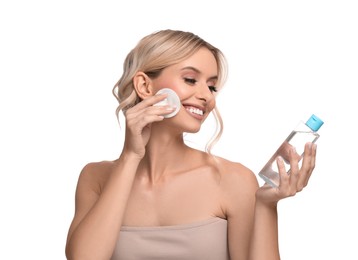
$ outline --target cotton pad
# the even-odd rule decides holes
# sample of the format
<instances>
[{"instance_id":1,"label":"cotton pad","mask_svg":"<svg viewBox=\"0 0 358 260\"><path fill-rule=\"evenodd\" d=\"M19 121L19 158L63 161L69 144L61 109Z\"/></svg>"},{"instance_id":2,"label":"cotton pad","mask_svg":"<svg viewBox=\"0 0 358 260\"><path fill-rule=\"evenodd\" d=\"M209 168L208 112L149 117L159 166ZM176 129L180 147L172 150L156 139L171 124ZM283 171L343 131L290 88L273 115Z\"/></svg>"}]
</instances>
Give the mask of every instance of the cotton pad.
<instances>
[{"instance_id":1,"label":"cotton pad","mask_svg":"<svg viewBox=\"0 0 358 260\"><path fill-rule=\"evenodd\" d=\"M174 91L171 89L167 88L163 88L156 93L156 95L161 94L167 94L167 97L163 100L155 104L155 106L163 106L168 105L172 107L175 107L175 109L172 113L163 115L166 118L170 118L174 116L179 112L181 105L180 99L179 98L175 91Z\"/></svg>"}]
</instances>

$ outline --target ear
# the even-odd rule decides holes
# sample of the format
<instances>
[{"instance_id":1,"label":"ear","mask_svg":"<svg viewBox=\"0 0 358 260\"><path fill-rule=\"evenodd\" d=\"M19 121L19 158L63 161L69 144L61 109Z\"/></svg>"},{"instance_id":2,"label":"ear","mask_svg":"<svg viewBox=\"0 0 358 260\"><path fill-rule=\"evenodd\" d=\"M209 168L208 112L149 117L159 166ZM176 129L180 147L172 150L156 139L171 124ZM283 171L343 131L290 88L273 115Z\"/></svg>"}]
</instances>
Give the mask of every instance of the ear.
<instances>
[{"instance_id":1,"label":"ear","mask_svg":"<svg viewBox=\"0 0 358 260\"><path fill-rule=\"evenodd\" d=\"M145 99L150 96L153 96L153 92L152 83L151 79L143 72L139 71L141 72L137 72L133 78L133 84L138 96L142 99Z\"/></svg>"}]
</instances>

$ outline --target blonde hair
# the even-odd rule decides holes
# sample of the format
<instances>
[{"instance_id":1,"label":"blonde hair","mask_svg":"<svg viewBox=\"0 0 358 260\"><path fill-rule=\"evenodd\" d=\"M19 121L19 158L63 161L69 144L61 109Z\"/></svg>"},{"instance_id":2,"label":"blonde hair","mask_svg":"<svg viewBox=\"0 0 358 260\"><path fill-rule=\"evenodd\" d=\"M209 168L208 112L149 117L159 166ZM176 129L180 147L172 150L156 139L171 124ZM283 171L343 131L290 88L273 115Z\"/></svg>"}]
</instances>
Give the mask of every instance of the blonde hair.
<instances>
[{"instance_id":1,"label":"blonde hair","mask_svg":"<svg viewBox=\"0 0 358 260\"><path fill-rule=\"evenodd\" d=\"M155 32L146 36L138 42L135 48L130 51L125 60L123 66L123 73L121 77L114 87L112 93L118 101L119 105L116 110L116 116L119 117L120 110L124 113L129 108L135 105L141 101L137 94L133 85L133 77L139 71L146 73L149 77L153 79L159 76L162 70L167 67L178 63L190 57L201 48L204 47L211 51L217 61L218 71L218 81L216 86L218 90L224 85L227 75L227 64L226 59L221 51L198 36L190 32L181 31L168 29ZM217 126L216 131L213 136L206 145L205 149L209 154L211 149L221 136L223 131L223 121L216 106L213 111Z\"/></svg>"}]
</instances>

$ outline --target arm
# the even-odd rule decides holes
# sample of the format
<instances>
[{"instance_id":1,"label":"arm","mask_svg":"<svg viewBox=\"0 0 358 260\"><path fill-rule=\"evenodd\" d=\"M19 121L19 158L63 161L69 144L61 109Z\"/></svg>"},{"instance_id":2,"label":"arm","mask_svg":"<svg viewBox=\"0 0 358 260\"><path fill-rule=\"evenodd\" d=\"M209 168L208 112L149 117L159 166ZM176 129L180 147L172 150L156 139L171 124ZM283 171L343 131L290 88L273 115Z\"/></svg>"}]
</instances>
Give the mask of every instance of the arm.
<instances>
[{"instance_id":1,"label":"arm","mask_svg":"<svg viewBox=\"0 0 358 260\"><path fill-rule=\"evenodd\" d=\"M103 164L89 164L81 172L76 191L76 202L75 215L69 230L66 246L66 253L67 259L84 259L88 260L93 259L97 260L108 259L112 256L120 230L127 203L136 174L137 168L145 153L145 148L150 136L150 125L151 123L163 120L162 114L171 113L167 106L153 106L153 104L165 98L165 95L149 97L126 111L126 137L122 153L119 159L109 165L103 166ZM99 180L103 174L108 175L104 185Z\"/></svg>"},{"instance_id":2,"label":"arm","mask_svg":"<svg viewBox=\"0 0 358 260\"><path fill-rule=\"evenodd\" d=\"M315 166L316 150L316 146L309 143L305 145L305 152L301 168L298 167L298 163L300 156L292 149L290 153L290 159L291 171L288 175L281 159L277 161L280 174L280 184L278 188L272 188L267 185L265 185L256 191L256 197L254 223L250 249L250 260L280 260L278 238L277 205L278 201L287 197L293 196L307 185L309 179Z\"/></svg>"},{"instance_id":3,"label":"arm","mask_svg":"<svg viewBox=\"0 0 358 260\"><path fill-rule=\"evenodd\" d=\"M222 183L224 198L223 196L224 206L228 221L228 239L230 256L230 260L279 260L278 228L277 207L278 200L294 195L305 187L314 168L316 152L315 145L311 147L308 143L305 148L305 154L303 160L302 167L298 169L298 161L299 157L295 152L291 152L290 158L291 170L291 174L287 175L283 162L278 162L281 180L279 188L273 188L268 185L265 185L259 188L257 179L253 172L242 166L231 168L226 168Z\"/></svg>"},{"instance_id":4,"label":"arm","mask_svg":"<svg viewBox=\"0 0 358 260\"><path fill-rule=\"evenodd\" d=\"M249 260L249 251L251 239L253 231L255 211L255 194L259 186L255 174L247 168L239 164L234 165L234 167L226 168L221 182L224 196L223 198L224 204L223 204L228 222L228 245L231 260Z\"/></svg>"},{"instance_id":5,"label":"arm","mask_svg":"<svg viewBox=\"0 0 358 260\"><path fill-rule=\"evenodd\" d=\"M253 230L250 251L250 260L279 260L280 258L279 252L278 237L277 205L275 204L270 205L266 205L256 200L255 207L254 223Z\"/></svg>"},{"instance_id":6,"label":"arm","mask_svg":"<svg viewBox=\"0 0 358 260\"><path fill-rule=\"evenodd\" d=\"M75 215L68 234L66 249L66 255L68 259L109 259L112 255L121 225L127 200L129 196L136 170L139 163L137 157L133 157L129 155L123 154L115 164L100 195L96 192L93 180L93 174L100 168L91 164L87 165L81 173L78 183L76 193L76 206Z\"/></svg>"}]
</instances>

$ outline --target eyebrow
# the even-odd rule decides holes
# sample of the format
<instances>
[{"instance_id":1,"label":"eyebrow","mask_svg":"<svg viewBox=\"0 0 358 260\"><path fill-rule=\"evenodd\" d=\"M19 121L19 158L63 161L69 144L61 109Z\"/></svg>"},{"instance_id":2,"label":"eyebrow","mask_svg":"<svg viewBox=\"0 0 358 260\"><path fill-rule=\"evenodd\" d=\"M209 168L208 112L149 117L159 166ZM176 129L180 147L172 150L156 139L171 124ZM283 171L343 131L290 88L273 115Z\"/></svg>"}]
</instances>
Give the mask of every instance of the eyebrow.
<instances>
[{"instance_id":1,"label":"eyebrow","mask_svg":"<svg viewBox=\"0 0 358 260\"><path fill-rule=\"evenodd\" d=\"M181 69L182 71L185 70L191 70L196 72L197 73L201 74L201 71L196 68L191 66L186 66L188 67L185 67ZM213 76L208 79L210 80L217 80L218 78L218 76Z\"/></svg>"}]
</instances>

